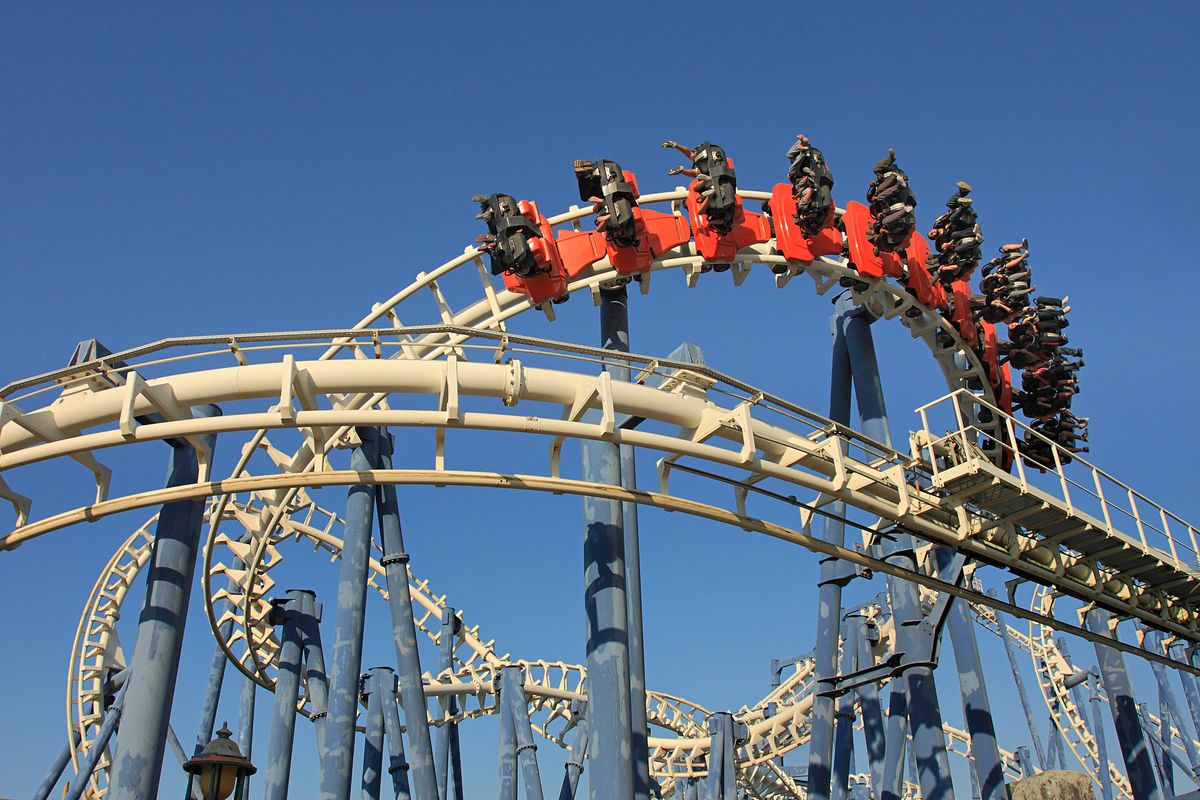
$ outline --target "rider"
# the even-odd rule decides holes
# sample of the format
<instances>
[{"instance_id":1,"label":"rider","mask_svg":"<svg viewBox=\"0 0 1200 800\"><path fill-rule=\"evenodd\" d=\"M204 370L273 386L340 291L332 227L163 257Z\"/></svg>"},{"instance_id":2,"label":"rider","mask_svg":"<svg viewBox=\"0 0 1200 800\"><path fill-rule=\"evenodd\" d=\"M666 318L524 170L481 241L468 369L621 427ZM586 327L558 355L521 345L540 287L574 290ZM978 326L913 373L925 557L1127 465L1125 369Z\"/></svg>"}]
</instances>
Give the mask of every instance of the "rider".
<instances>
[{"instance_id":1,"label":"rider","mask_svg":"<svg viewBox=\"0 0 1200 800\"><path fill-rule=\"evenodd\" d=\"M706 141L691 149L672 140L661 141L661 147L677 150L692 161L692 168L676 167L668 171L668 175L684 175L703 182L704 186L699 192L700 200L696 210L707 217L709 226L722 235L726 235L732 229L736 207L736 175L722 147Z\"/></svg>"},{"instance_id":2,"label":"rider","mask_svg":"<svg viewBox=\"0 0 1200 800\"><path fill-rule=\"evenodd\" d=\"M796 134L796 141L786 153L789 164L788 177L793 186L793 196L797 205L796 221L809 236L818 233L828 218L833 202L831 191L834 181L822 152L811 145L805 134Z\"/></svg>"},{"instance_id":3,"label":"rider","mask_svg":"<svg viewBox=\"0 0 1200 800\"><path fill-rule=\"evenodd\" d=\"M638 242L633 209L637 204L636 195L632 186L626 181L620 165L613 161L601 159L595 161L577 160L572 163L579 186L580 199L592 203L596 218L596 229L605 233L615 246L637 247Z\"/></svg>"},{"instance_id":4,"label":"rider","mask_svg":"<svg viewBox=\"0 0 1200 800\"><path fill-rule=\"evenodd\" d=\"M874 221L867 235L877 254L881 252L895 252L902 249L908 240L915 226L914 212L917 202L909 186L908 176L896 163L894 148L889 150L888 156L873 167L875 178L868 189L867 198Z\"/></svg>"}]
</instances>

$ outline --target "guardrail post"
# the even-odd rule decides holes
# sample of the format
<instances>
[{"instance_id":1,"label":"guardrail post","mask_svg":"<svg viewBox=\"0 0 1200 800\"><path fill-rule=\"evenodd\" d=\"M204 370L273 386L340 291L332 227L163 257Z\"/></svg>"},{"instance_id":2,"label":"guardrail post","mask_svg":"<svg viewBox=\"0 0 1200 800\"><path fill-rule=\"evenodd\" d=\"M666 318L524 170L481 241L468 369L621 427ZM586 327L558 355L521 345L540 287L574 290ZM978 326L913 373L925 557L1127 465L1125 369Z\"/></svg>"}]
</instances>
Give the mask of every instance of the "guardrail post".
<instances>
[{"instance_id":1,"label":"guardrail post","mask_svg":"<svg viewBox=\"0 0 1200 800\"><path fill-rule=\"evenodd\" d=\"M151 557L148 563L146 597L139 621L124 705L124 734L118 738L108 795L115 800L152 800L156 799L194 575L205 500L195 499L164 504L159 514ZM171 450L167 487L183 486L195 483L199 477L198 456L192 444L183 439L168 439ZM222 413L215 405L193 407L195 417L212 417ZM215 435L201 437L210 455L215 451Z\"/></svg>"},{"instance_id":2,"label":"guardrail post","mask_svg":"<svg viewBox=\"0 0 1200 800\"><path fill-rule=\"evenodd\" d=\"M1163 800L1163 795L1157 784L1147 742L1141 724L1136 702L1121 653L1113 648L1097 643L1095 649L1102 680L1109 703L1127 773L1135 800ZM1095 633L1114 639L1116 634L1109 627L1110 613L1093 607L1085 616L1085 626Z\"/></svg>"}]
</instances>

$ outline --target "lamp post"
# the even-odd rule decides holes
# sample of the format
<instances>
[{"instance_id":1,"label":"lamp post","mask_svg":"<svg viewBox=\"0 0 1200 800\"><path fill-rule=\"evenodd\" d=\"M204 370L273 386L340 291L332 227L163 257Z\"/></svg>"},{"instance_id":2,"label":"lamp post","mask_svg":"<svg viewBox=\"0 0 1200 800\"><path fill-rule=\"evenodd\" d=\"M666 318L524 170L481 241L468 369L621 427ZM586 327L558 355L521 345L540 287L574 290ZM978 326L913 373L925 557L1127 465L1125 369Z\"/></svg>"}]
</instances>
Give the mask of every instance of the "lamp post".
<instances>
[{"instance_id":1,"label":"lamp post","mask_svg":"<svg viewBox=\"0 0 1200 800\"><path fill-rule=\"evenodd\" d=\"M250 760L242 755L236 743L231 740L232 733L226 723L217 732L217 738L206 745L200 753L182 766L189 776L185 799L190 800L194 797L193 786L200 788L200 797L204 800L224 800L236 791L236 797L241 798L246 779L257 771Z\"/></svg>"}]
</instances>

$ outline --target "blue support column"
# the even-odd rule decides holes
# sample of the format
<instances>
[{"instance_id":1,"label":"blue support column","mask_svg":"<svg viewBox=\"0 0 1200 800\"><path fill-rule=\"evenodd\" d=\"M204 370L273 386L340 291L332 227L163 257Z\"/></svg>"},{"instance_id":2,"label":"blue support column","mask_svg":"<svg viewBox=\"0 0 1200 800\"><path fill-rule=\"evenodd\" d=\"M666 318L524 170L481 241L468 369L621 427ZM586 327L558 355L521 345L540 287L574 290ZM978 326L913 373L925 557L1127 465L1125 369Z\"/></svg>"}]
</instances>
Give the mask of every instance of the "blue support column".
<instances>
[{"instance_id":1,"label":"blue support column","mask_svg":"<svg viewBox=\"0 0 1200 800\"><path fill-rule=\"evenodd\" d=\"M1123 658L1119 651L1096 643L1095 648L1102 681L1107 695L1128 777L1135 800L1162 800L1163 796L1156 782L1147 743L1141 727L1137 706L1125 667ZM1095 633L1114 638L1115 634L1109 627L1110 614L1094 607L1086 613L1085 626Z\"/></svg>"},{"instance_id":2,"label":"blue support column","mask_svg":"<svg viewBox=\"0 0 1200 800\"><path fill-rule=\"evenodd\" d=\"M47 800L60 779L70 758L73 747L78 745L80 738L77 730L72 730L72 737L55 759L39 787L33 796L33 800Z\"/></svg>"},{"instance_id":3,"label":"blue support column","mask_svg":"<svg viewBox=\"0 0 1200 800\"><path fill-rule=\"evenodd\" d=\"M835 700L821 691L830 687L837 674L838 636L843 587L853 578L853 567L834 557L822 556L819 562L816 635L814 654L814 694L811 714L807 789L810 800L826 800L830 797L833 750ZM850 415L852 367L845 335L844 314L830 318L833 338L829 416L834 421L849 426ZM845 545L844 502L835 500L829 507L832 517L825 518L822 523L823 539L838 546Z\"/></svg>"},{"instance_id":4,"label":"blue support column","mask_svg":"<svg viewBox=\"0 0 1200 800\"><path fill-rule=\"evenodd\" d=\"M559 796L559 800L574 800L580 778L583 772L589 744L589 723L586 712L586 704L580 704L573 708L574 714L579 720L576 726L576 733L574 741L571 747L571 753L564 765L564 777Z\"/></svg>"},{"instance_id":5,"label":"blue support column","mask_svg":"<svg viewBox=\"0 0 1200 800\"><path fill-rule=\"evenodd\" d=\"M201 708L201 718L197 732L193 755L197 755L212 739L222 686L227 658L223 646L219 642L215 644L209 674L208 682ZM232 631L233 620L228 620L219 627L221 641L227 641ZM231 580L230 585L235 589L237 585Z\"/></svg>"},{"instance_id":6,"label":"blue support column","mask_svg":"<svg viewBox=\"0 0 1200 800\"><path fill-rule=\"evenodd\" d=\"M1166 666L1157 662L1150 662L1159 689L1160 709L1160 718L1165 722L1169 718L1182 734L1181 739L1194 775L1200 773L1200 757L1194 741L1188 734L1181 708L1170 685ZM1154 652L1164 652L1161 631L1147 630L1145 634L1146 646ZM1170 752L1170 726L1164 728L1165 748Z\"/></svg>"},{"instance_id":7,"label":"blue support column","mask_svg":"<svg viewBox=\"0 0 1200 800\"><path fill-rule=\"evenodd\" d=\"M324 722L326 750L320 755L321 775L319 794L320 800L349 800L351 790L357 713L372 525L376 491L372 484L356 484L349 487L345 515L345 536L339 568L328 715ZM360 472L370 471L377 462L377 429L364 427L356 429L361 442L351 453L351 469Z\"/></svg>"},{"instance_id":8,"label":"blue support column","mask_svg":"<svg viewBox=\"0 0 1200 800\"><path fill-rule=\"evenodd\" d=\"M328 713L328 679L324 656L320 627L323 611L323 605L317 602L315 592L303 591L299 597L301 604L299 622L303 640L305 685L315 731L318 759L326 751L325 736L325 723Z\"/></svg>"},{"instance_id":9,"label":"blue support column","mask_svg":"<svg viewBox=\"0 0 1200 800\"><path fill-rule=\"evenodd\" d=\"M365 720L364 752L362 761L361 800L380 800L382 773L384 731L383 699L371 675L362 675L361 688L367 700L367 710Z\"/></svg>"},{"instance_id":10,"label":"blue support column","mask_svg":"<svg viewBox=\"0 0 1200 800\"><path fill-rule=\"evenodd\" d=\"M1040 735L1038 734L1022 671L1018 662L1014 646L1011 641L1007 619L1006 615L998 609L994 609L995 615L1003 644L1020 700L1026 722L1033 745L1037 768L1045 770L1047 762Z\"/></svg>"},{"instance_id":11,"label":"blue support column","mask_svg":"<svg viewBox=\"0 0 1200 800\"><path fill-rule=\"evenodd\" d=\"M194 577L204 505L203 498L164 504L159 514L147 575L146 599L139 620L124 709L125 733L118 739L108 794L112 800L155 800L157 793L185 626ZM171 487L194 484L199 478L198 456L192 444L183 439L170 439L171 455L166 486ZM197 406L191 410L196 417L209 417L221 414L217 406ZM202 437L211 461L215 446L215 435Z\"/></svg>"},{"instance_id":12,"label":"blue support column","mask_svg":"<svg viewBox=\"0 0 1200 800\"><path fill-rule=\"evenodd\" d=\"M879 794L884 783L885 747L885 729L877 684L869 683L862 686L857 689L863 722L863 732L871 779L871 785ZM851 623L857 627L858 657L859 670L876 666L868 637L869 632L866 618L861 614L851 617Z\"/></svg>"},{"instance_id":13,"label":"blue support column","mask_svg":"<svg viewBox=\"0 0 1200 800\"><path fill-rule=\"evenodd\" d=\"M907 736L908 724L908 707L907 688L903 680L895 679L890 682L883 785L880 794L881 800L901 800L904 796L903 785L903 772L908 744Z\"/></svg>"},{"instance_id":14,"label":"blue support column","mask_svg":"<svg viewBox=\"0 0 1200 800\"><path fill-rule=\"evenodd\" d=\"M1177 670L1176 672L1180 679L1193 724L1193 731L1196 736L1200 736L1200 690L1194 675L1183 670ZM1172 656L1185 663L1192 663L1188 657L1186 646L1181 642L1175 642L1169 649Z\"/></svg>"},{"instance_id":15,"label":"blue support column","mask_svg":"<svg viewBox=\"0 0 1200 800\"><path fill-rule=\"evenodd\" d=\"M438 800L438 787L428 720L428 708L424 691L412 602L408 567L409 557L405 549L395 485L380 485L377 490L379 516L383 553L380 563L384 567L388 587L393 639L396 651L401 703L407 728L411 786L417 800ZM392 469L394 444L392 435L385 430L379 433L377 461L378 469Z\"/></svg>"},{"instance_id":16,"label":"blue support column","mask_svg":"<svg viewBox=\"0 0 1200 800\"><path fill-rule=\"evenodd\" d=\"M916 666L905 670L909 724L922 794L925 800L953 800L954 796L938 698L931 667ZM837 300L846 338L863 434L890 447L891 439L878 365L870 328L871 317L865 309L854 308L846 293ZM888 575L887 582L892 612L896 624L897 650L902 653L929 652L931 648L921 639L936 636L936 631L924 620L916 584ZM882 559L907 571L916 572L915 547L912 535L898 531L884 541Z\"/></svg>"},{"instance_id":17,"label":"blue support column","mask_svg":"<svg viewBox=\"0 0 1200 800\"><path fill-rule=\"evenodd\" d=\"M1102 702L1098 676L1091 674L1088 681L1093 720L1093 731L1097 744L1100 781L1102 793L1102 800L1113 800L1113 788L1111 779L1102 711Z\"/></svg>"},{"instance_id":18,"label":"blue support column","mask_svg":"<svg viewBox=\"0 0 1200 800\"><path fill-rule=\"evenodd\" d=\"M244 678L241 689L239 700L239 728L238 743L241 753L248 759L253 760L253 736L255 707L257 684L248 678ZM250 775L243 780L243 791L241 797L234 800L250 800Z\"/></svg>"},{"instance_id":19,"label":"blue support column","mask_svg":"<svg viewBox=\"0 0 1200 800\"><path fill-rule=\"evenodd\" d=\"M410 791L408 777L408 764L406 760L396 699L397 680L394 671L389 667L376 667L371 670L371 676L374 686L380 697L388 752L388 771L391 776L396 800L410 800Z\"/></svg>"},{"instance_id":20,"label":"blue support column","mask_svg":"<svg viewBox=\"0 0 1200 800\"><path fill-rule=\"evenodd\" d=\"M631 709L627 583L622 502L584 496L584 601L586 624L586 652L591 730L589 792L590 800L628 800L634 793L633 740ZM582 444L583 481L621 486L620 454L618 445L610 442L584 440ZM612 294L610 290L601 290L602 326L606 323L605 298ZM602 328L602 344L615 340L616 336ZM612 312L612 300L607 303Z\"/></svg>"},{"instance_id":21,"label":"blue support column","mask_svg":"<svg viewBox=\"0 0 1200 800\"><path fill-rule=\"evenodd\" d=\"M621 518L624 560L626 615L628 646L628 672L634 800L648 800L650 791L648 738L643 631L642 595L640 575L640 541L637 503L621 503ZM601 347L626 354L630 351L627 287L622 285L601 291L600 319ZM634 447L628 445L619 445L620 485L625 488L636 489L636 464ZM611 365L606 368L614 380L628 382L631 378L631 370L626 366Z\"/></svg>"},{"instance_id":22,"label":"blue support column","mask_svg":"<svg viewBox=\"0 0 1200 800\"><path fill-rule=\"evenodd\" d=\"M459 735L457 722L445 722L437 731L436 751L437 775L439 796L445 800L463 800L461 761L459 751ZM453 653L460 623L453 607L445 607L443 611L439 636L439 673L453 670ZM439 701L444 715L453 716L458 710L456 696L450 695Z\"/></svg>"},{"instance_id":23,"label":"blue support column","mask_svg":"<svg viewBox=\"0 0 1200 800\"><path fill-rule=\"evenodd\" d=\"M271 722L267 759L262 771L264 783L264 800L286 800L288 796L298 698L303 656L303 634L300 619L304 612L303 599L305 592L299 590L289 590L285 601L275 601L271 622L282 627Z\"/></svg>"},{"instance_id":24,"label":"blue support column","mask_svg":"<svg viewBox=\"0 0 1200 800\"><path fill-rule=\"evenodd\" d=\"M833 762L833 775L831 783L831 797L835 800L847 800L849 793L849 777L854 759L854 692L848 691L838 697L836 702ZM841 673L846 674L857 672L859 668L858 660L859 646L858 640L859 630L858 626L844 617L842 623Z\"/></svg>"},{"instance_id":25,"label":"blue support column","mask_svg":"<svg viewBox=\"0 0 1200 800\"><path fill-rule=\"evenodd\" d=\"M966 601L956 598L950 600L946 623L953 647L964 711L964 718L969 732L972 771L981 800L1008 800L991 709L973 622ZM939 571L946 571L953 559L953 553L949 548L939 547L934 550Z\"/></svg>"},{"instance_id":26,"label":"blue support column","mask_svg":"<svg viewBox=\"0 0 1200 800\"><path fill-rule=\"evenodd\" d=\"M517 773L516 732L512 706L504 701L502 688L498 685L502 680L502 674L494 674L497 692L497 704L499 709L498 800L517 800L517 790L518 782Z\"/></svg>"},{"instance_id":27,"label":"blue support column","mask_svg":"<svg viewBox=\"0 0 1200 800\"><path fill-rule=\"evenodd\" d=\"M1154 729L1149 723L1145 703L1138 703L1139 720L1150 744L1151 759L1158 779L1158 784L1165 797L1174 797L1173 774L1170 768L1169 758L1165 756L1164 751Z\"/></svg>"},{"instance_id":28,"label":"blue support column","mask_svg":"<svg viewBox=\"0 0 1200 800\"><path fill-rule=\"evenodd\" d=\"M88 787L90 779L100 759L108 747L109 741L121 722L126 691L129 687L128 683L122 690L111 707L107 711L100 728L92 742L87 754L76 775L74 783L64 800L79 800Z\"/></svg>"},{"instance_id":29,"label":"blue support column","mask_svg":"<svg viewBox=\"0 0 1200 800\"><path fill-rule=\"evenodd\" d=\"M518 666L505 666L501 672L501 701L509 711L509 716L513 725L517 759L520 767L527 800L543 800L543 792L536 752L537 748L531 730L526 696L524 690L524 669Z\"/></svg>"}]
</instances>

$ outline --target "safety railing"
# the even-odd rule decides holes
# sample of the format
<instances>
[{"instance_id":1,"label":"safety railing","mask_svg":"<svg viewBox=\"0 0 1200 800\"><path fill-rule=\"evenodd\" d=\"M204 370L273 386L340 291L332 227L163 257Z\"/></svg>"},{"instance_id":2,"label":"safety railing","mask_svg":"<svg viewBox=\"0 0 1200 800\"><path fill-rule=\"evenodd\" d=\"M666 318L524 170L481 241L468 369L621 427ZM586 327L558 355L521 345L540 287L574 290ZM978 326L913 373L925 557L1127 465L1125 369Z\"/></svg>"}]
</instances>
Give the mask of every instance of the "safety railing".
<instances>
[{"instance_id":1,"label":"safety railing","mask_svg":"<svg viewBox=\"0 0 1200 800\"><path fill-rule=\"evenodd\" d=\"M755 417L775 416L782 424L816 442L835 436L843 440L845 453L856 462L873 465L911 466L911 458L832 420L705 365L554 341L535 337L450 325L430 325L388 329L336 329L168 338L0 386L0 409L7 407L17 413L50 403L59 392L71 392L77 387L97 389L122 384L132 372L143 380L153 380L157 375L277 362L288 353L298 361L318 358L387 360L409 358L414 346L424 347L423 359L443 358L452 354L465 361L501 362L507 359L519 359L523 366L542 366L567 371L628 370L632 382L657 386L673 386L705 396L720 405L753 408Z\"/></svg>"},{"instance_id":2,"label":"safety railing","mask_svg":"<svg viewBox=\"0 0 1200 800\"><path fill-rule=\"evenodd\" d=\"M1056 498L1071 515L1088 515L1103 525L1113 535L1134 539L1180 570L1197 571L1200 567L1200 547L1197 528L1107 472L1066 449L1053 440L967 390L957 390L915 409L921 420L922 432L913 446L935 480L941 472L971 460L990 463L989 451L998 449L1010 457L1012 474L1025 492L1033 487ZM973 422L981 416L999 418L1006 436L1002 441ZM1026 443L1036 441L1051 457L1033 460L1025 450Z\"/></svg>"}]
</instances>

